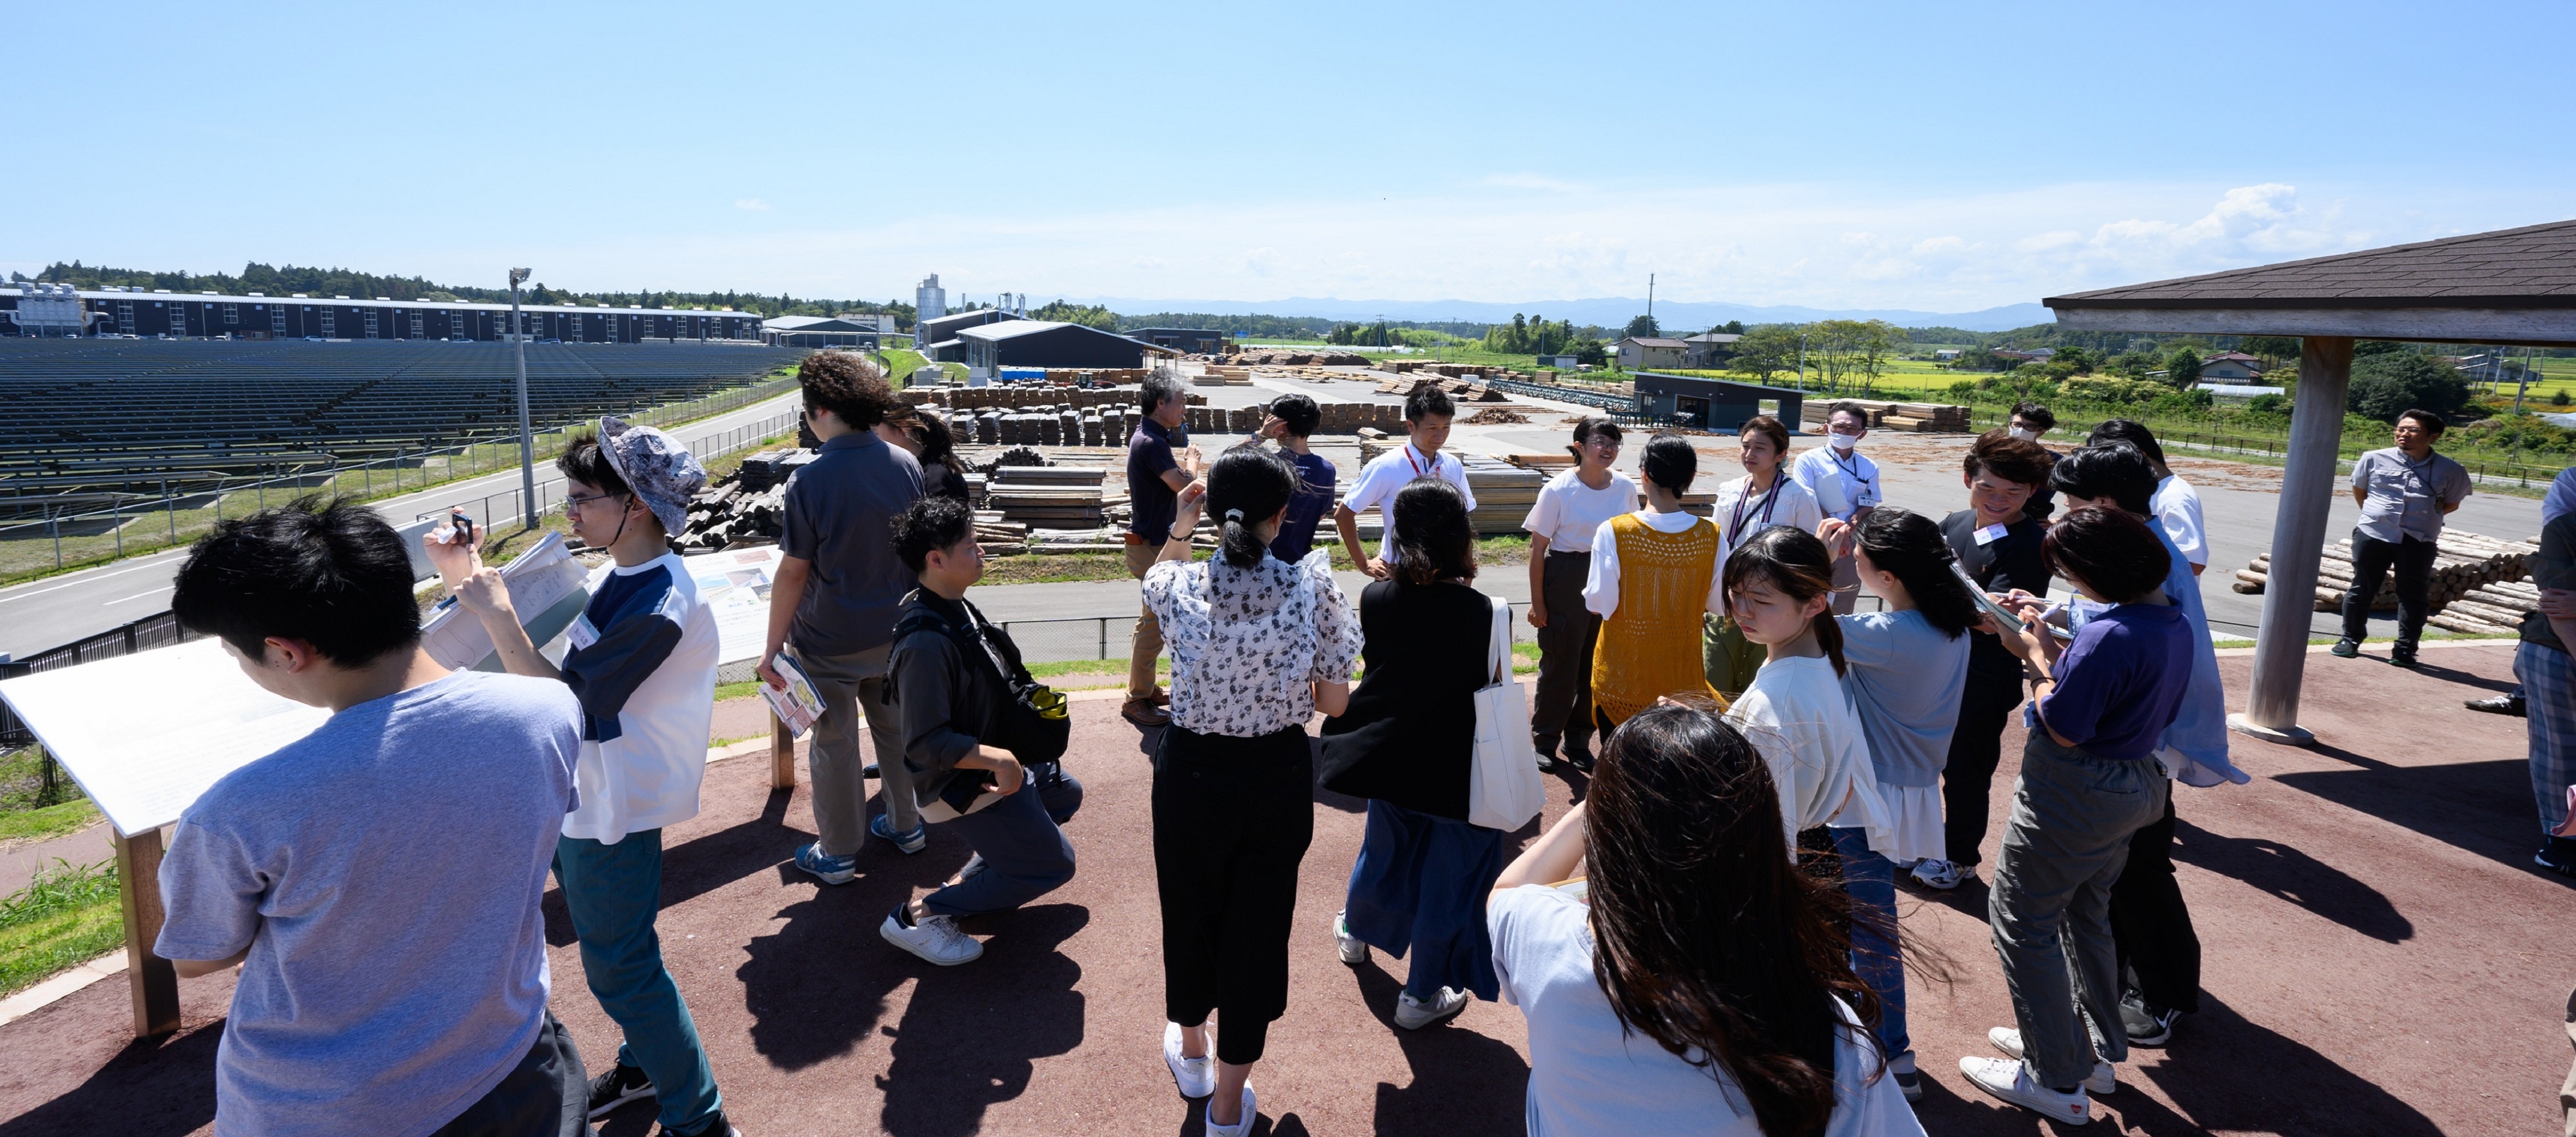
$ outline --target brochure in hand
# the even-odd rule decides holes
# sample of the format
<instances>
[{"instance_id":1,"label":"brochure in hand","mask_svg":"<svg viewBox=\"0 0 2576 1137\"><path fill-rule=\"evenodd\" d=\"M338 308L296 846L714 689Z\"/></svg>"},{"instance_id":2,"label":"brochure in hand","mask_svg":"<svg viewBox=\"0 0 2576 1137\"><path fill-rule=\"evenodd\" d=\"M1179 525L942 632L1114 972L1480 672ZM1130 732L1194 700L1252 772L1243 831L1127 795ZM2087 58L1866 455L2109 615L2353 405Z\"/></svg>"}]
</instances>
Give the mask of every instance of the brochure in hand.
<instances>
[{"instance_id":1,"label":"brochure in hand","mask_svg":"<svg viewBox=\"0 0 2576 1137\"><path fill-rule=\"evenodd\" d=\"M762 681L758 690L780 722L786 726L791 737L802 737L822 715L825 709L808 674L789 651L783 650L771 659L772 669L788 684L783 690Z\"/></svg>"}]
</instances>

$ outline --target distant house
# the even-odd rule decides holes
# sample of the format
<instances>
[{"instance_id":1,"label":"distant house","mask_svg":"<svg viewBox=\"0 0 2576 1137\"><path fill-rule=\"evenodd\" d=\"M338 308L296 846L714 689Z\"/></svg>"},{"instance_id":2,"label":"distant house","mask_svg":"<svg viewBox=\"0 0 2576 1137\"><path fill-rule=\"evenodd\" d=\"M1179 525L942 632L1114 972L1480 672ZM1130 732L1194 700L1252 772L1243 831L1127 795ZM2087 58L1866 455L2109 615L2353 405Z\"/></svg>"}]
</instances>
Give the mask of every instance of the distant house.
<instances>
[{"instance_id":1,"label":"distant house","mask_svg":"<svg viewBox=\"0 0 2576 1137\"><path fill-rule=\"evenodd\" d=\"M1554 368L1564 370L1574 370L1580 366L1579 357L1572 354L1561 354L1559 355L1540 355L1535 357L1535 365L1544 368Z\"/></svg>"},{"instance_id":2,"label":"distant house","mask_svg":"<svg viewBox=\"0 0 2576 1137\"><path fill-rule=\"evenodd\" d=\"M1686 345L1682 366L1691 369L1720 369L1735 355L1735 346L1743 337L1739 334L1716 332L1709 332L1684 338L1682 342Z\"/></svg>"},{"instance_id":3,"label":"distant house","mask_svg":"<svg viewBox=\"0 0 2576 1137\"><path fill-rule=\"evenodd\" d=\"M1681 339L1658 337L1627 337L1617 341L1615 358L1618 365L1624 370L1638 370L1661 367L1675 368L1682 367L1690 345Z\"/></svg>"},{"instance_id":4,"label":"distant house","mask_svg":"<svg viewBox=\"0 0 2576 1137\"><path fill-rule=\"evenodd\" d=\"M965 362L965 342L959 338L963 329L1018 319L1014 314L997 309L988 308L966 310L919 321L916 326L916 341L923 353L933 360L944 362Z\"/></svg>"},{"instance_id":5,"label":"distant house","mask_svg":"<svg viewBox=\"0 0 2576 1137\"><path fill-rule=\"evenodd\" d=\"M2241 385L2258 378L2262 372L2261 362L2257 357L2239 352L2230 352L2209 356L2203 360L2200 375L2200 383L2204 385Z\"/></svg>"},{"instance_id":6,"label":"distant house","mask_svg":"<svg viewBox=\"0 0 2576 1137\"><path fill-rule=\"evenodd\" d=\"M1953 361L1959 358L1962 353L1962 349L1939 349L1934 352L1934 358L1938 361Z\"/></svg>"},{"instance_id":7,"label":"distant house","mask_svg":"<svg viewBox=\"0 0 2576 1137\"><path fill-rule=\"evenodd\" d=\"M1757 414L1769 414L1790 425L1801 422L1804 392L1758 384L1646 372L1635 375L1634 388L1639 410L1652 415L1678 415L1691 427L1729 433L1735 432L1745 420Z\"/></svg>"},{"instance_id":8,"label":"distant house","mask_svg":"<svg viewBox=\"0 0 2576 1137\"><path fill-rule=\"evenodd\" d=\"M2048 362L2055 353L2053 348L2045 348L2022 350L1996 348L1989 353L2000 359L2024 362Z\"/></svg>"}]
</instances>

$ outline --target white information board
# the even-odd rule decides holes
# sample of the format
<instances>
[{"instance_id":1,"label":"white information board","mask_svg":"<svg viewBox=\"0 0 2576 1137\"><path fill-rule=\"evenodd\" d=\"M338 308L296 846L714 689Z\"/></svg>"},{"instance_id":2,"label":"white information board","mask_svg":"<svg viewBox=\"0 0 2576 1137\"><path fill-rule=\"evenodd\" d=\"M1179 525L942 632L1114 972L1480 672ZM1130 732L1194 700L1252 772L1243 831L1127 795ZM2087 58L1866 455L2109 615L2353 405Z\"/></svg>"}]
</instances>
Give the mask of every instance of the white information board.
<instances>
[{"instance_id":1,"label":"white information board","mask_svg":"<svg viewBox=\"0 0 2576 1137\"><path fill-rule=\"evenodd\" d=\"M173 822L212 784L233 770L305 736L330 716L328 711L271 694L250 681L219 639L205 638L166 648L0 681L0 694L122 834L129 836Z\"/></svg>"},{"instance_id":2,"label":"white information board","mask_svg":"<svg viewBox=\"0 0 2576 1137\"><path fill-rule=\"evenodd\" d=\"M727 663L755 659L766 645L771 590L782 555L776 545L746 549L693 555L683 558L698 588L700 598L715 614L721 642L720 662Z\"/></svg>"},{"instance_id":3,"label":"white information board","mask_svg":"<svg viewBox=\"0 0 2576 1137\"><path fill-rule=\"evenodd\" d=\"M168 825L222 776L309 734L330 712L272 695L251 682L219 639L210 638L0 682L0 700L5 700L124 836ZM534 633L552 638L576 611L588 572L553 533L503 568L515 608ZM442 665L456 671L490 663L494 654L488 634L471 614L453 605L424 622L422 646Z\"/></svg>"}]
</instances>

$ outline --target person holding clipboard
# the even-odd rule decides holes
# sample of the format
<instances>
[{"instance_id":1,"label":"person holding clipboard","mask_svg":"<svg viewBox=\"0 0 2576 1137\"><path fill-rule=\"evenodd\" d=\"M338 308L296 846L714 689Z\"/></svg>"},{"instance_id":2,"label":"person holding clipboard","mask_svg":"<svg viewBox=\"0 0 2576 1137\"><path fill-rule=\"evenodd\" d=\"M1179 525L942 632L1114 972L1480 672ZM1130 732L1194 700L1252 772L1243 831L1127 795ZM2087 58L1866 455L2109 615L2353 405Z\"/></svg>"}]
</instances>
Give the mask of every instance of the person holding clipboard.
<instances>
[{"instance_id":1,"label":"person holding clipboard","mask_svg":"<svg viewBox=\"0 0 2576 1137\"><path fill-rule=\"evenodd\" d=\"M663 1131L688 1137L731 1134L708 1057L676 982L664 964L655 927L662 882L662 829L697 815L720 648L718 628L669 536L686 528L686 505L705 484L706 473L688 448L660 430L603 417L596 436L575 437L556 462L567 481L566 513L576 537L611 557L588 581L589 601L565 635L570 645L558 668L530 640L498 568L482 564L471 540L424 538L425 549L458 603L480 620L510 674L561 681L581 702L580 806L565 816L553 863L577 935L590 990L625 1035L613 1067L590 1082L587 1115L595 1120L637 1100L656 1099Z\"/></svg>"},{"instance_id":2,"label":"person holding clipboard","mask_svg":"<svg viewBox=\"0 0 2576 1137\"><path fill-rule=\"evenodd\" d=\"M1746 419L1738 434L1745 477L1720 489L1714 513L1721 526L1716 572L1722 578L1728 553L1745 545L1754 534L1776 525L1787 525L1813 535L1825 517L1815 496L1783 467L1791 436L1783 423L1767 414ZM1767 658L1767 648L1747 640L1731 617L1713 613L1705 617L1706 633L1703 664L1708 684L1730 701L1745 690Z\"/></svg>"}]
</instances>

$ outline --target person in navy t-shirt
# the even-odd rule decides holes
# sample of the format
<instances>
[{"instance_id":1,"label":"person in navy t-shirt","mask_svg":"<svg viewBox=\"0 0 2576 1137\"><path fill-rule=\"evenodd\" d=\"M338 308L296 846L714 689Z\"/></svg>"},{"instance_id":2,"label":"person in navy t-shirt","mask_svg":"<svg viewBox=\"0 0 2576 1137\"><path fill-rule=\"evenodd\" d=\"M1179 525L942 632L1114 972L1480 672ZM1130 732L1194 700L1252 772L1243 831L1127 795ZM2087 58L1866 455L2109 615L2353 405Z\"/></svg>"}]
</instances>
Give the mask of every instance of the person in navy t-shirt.
<instances>
[{"instance_id":1,"label":"person in navy t-shirt","mask_svg":"<svg viewBox=\"0 0 2576 1137\"><path fill-rule=\"evenodd\" d=\"M1301 483L1288 504L1280 530L1270 546L1272 554L1284 562L1297 563L1313 549L1315 531L1334 502L1337 471L1333 464L1310 450L1308 439L1320 421L1321 411L1314 399L1302 394L1288 394L1271 401L1258 437L1276 441L1298 471Z\"/></svg>"},{"instance_id":2,"label":"person in navy t-shirt","mask_svg":"<svg viewBox=\"0 0 2576 1137\"><path fill-rule=\"evenodd\" d=\"M2177 713L2191 676L2194 635L2190 620L2163 592L2173 558L2147 521L2120 509L2076 508L2043 535L2042 554L2050 571L2108 610L2092 619L2061 652L2035 605L2024 605L2025 627L1997 629L2005 646L2028 666L2039 726L2030 731L1990 895L1989 921L2014 1004L2016 1026L1991 1030L1989 1040L2005 1058L1966 1057L1961 1072L1986 1092L2068 1124L2090 1119L2088 1090L2107 1093L2117 1085L2113 1066L2127 1057L2128 1037L2119 1025L2120 976L2108 910L2111 888L2123 873L2133 833L2163 818L2169 782L2151 756ZM2090 1038L2085 1020L2105 1027L2098 1043Z\"/></svg>"}]
</instances>

